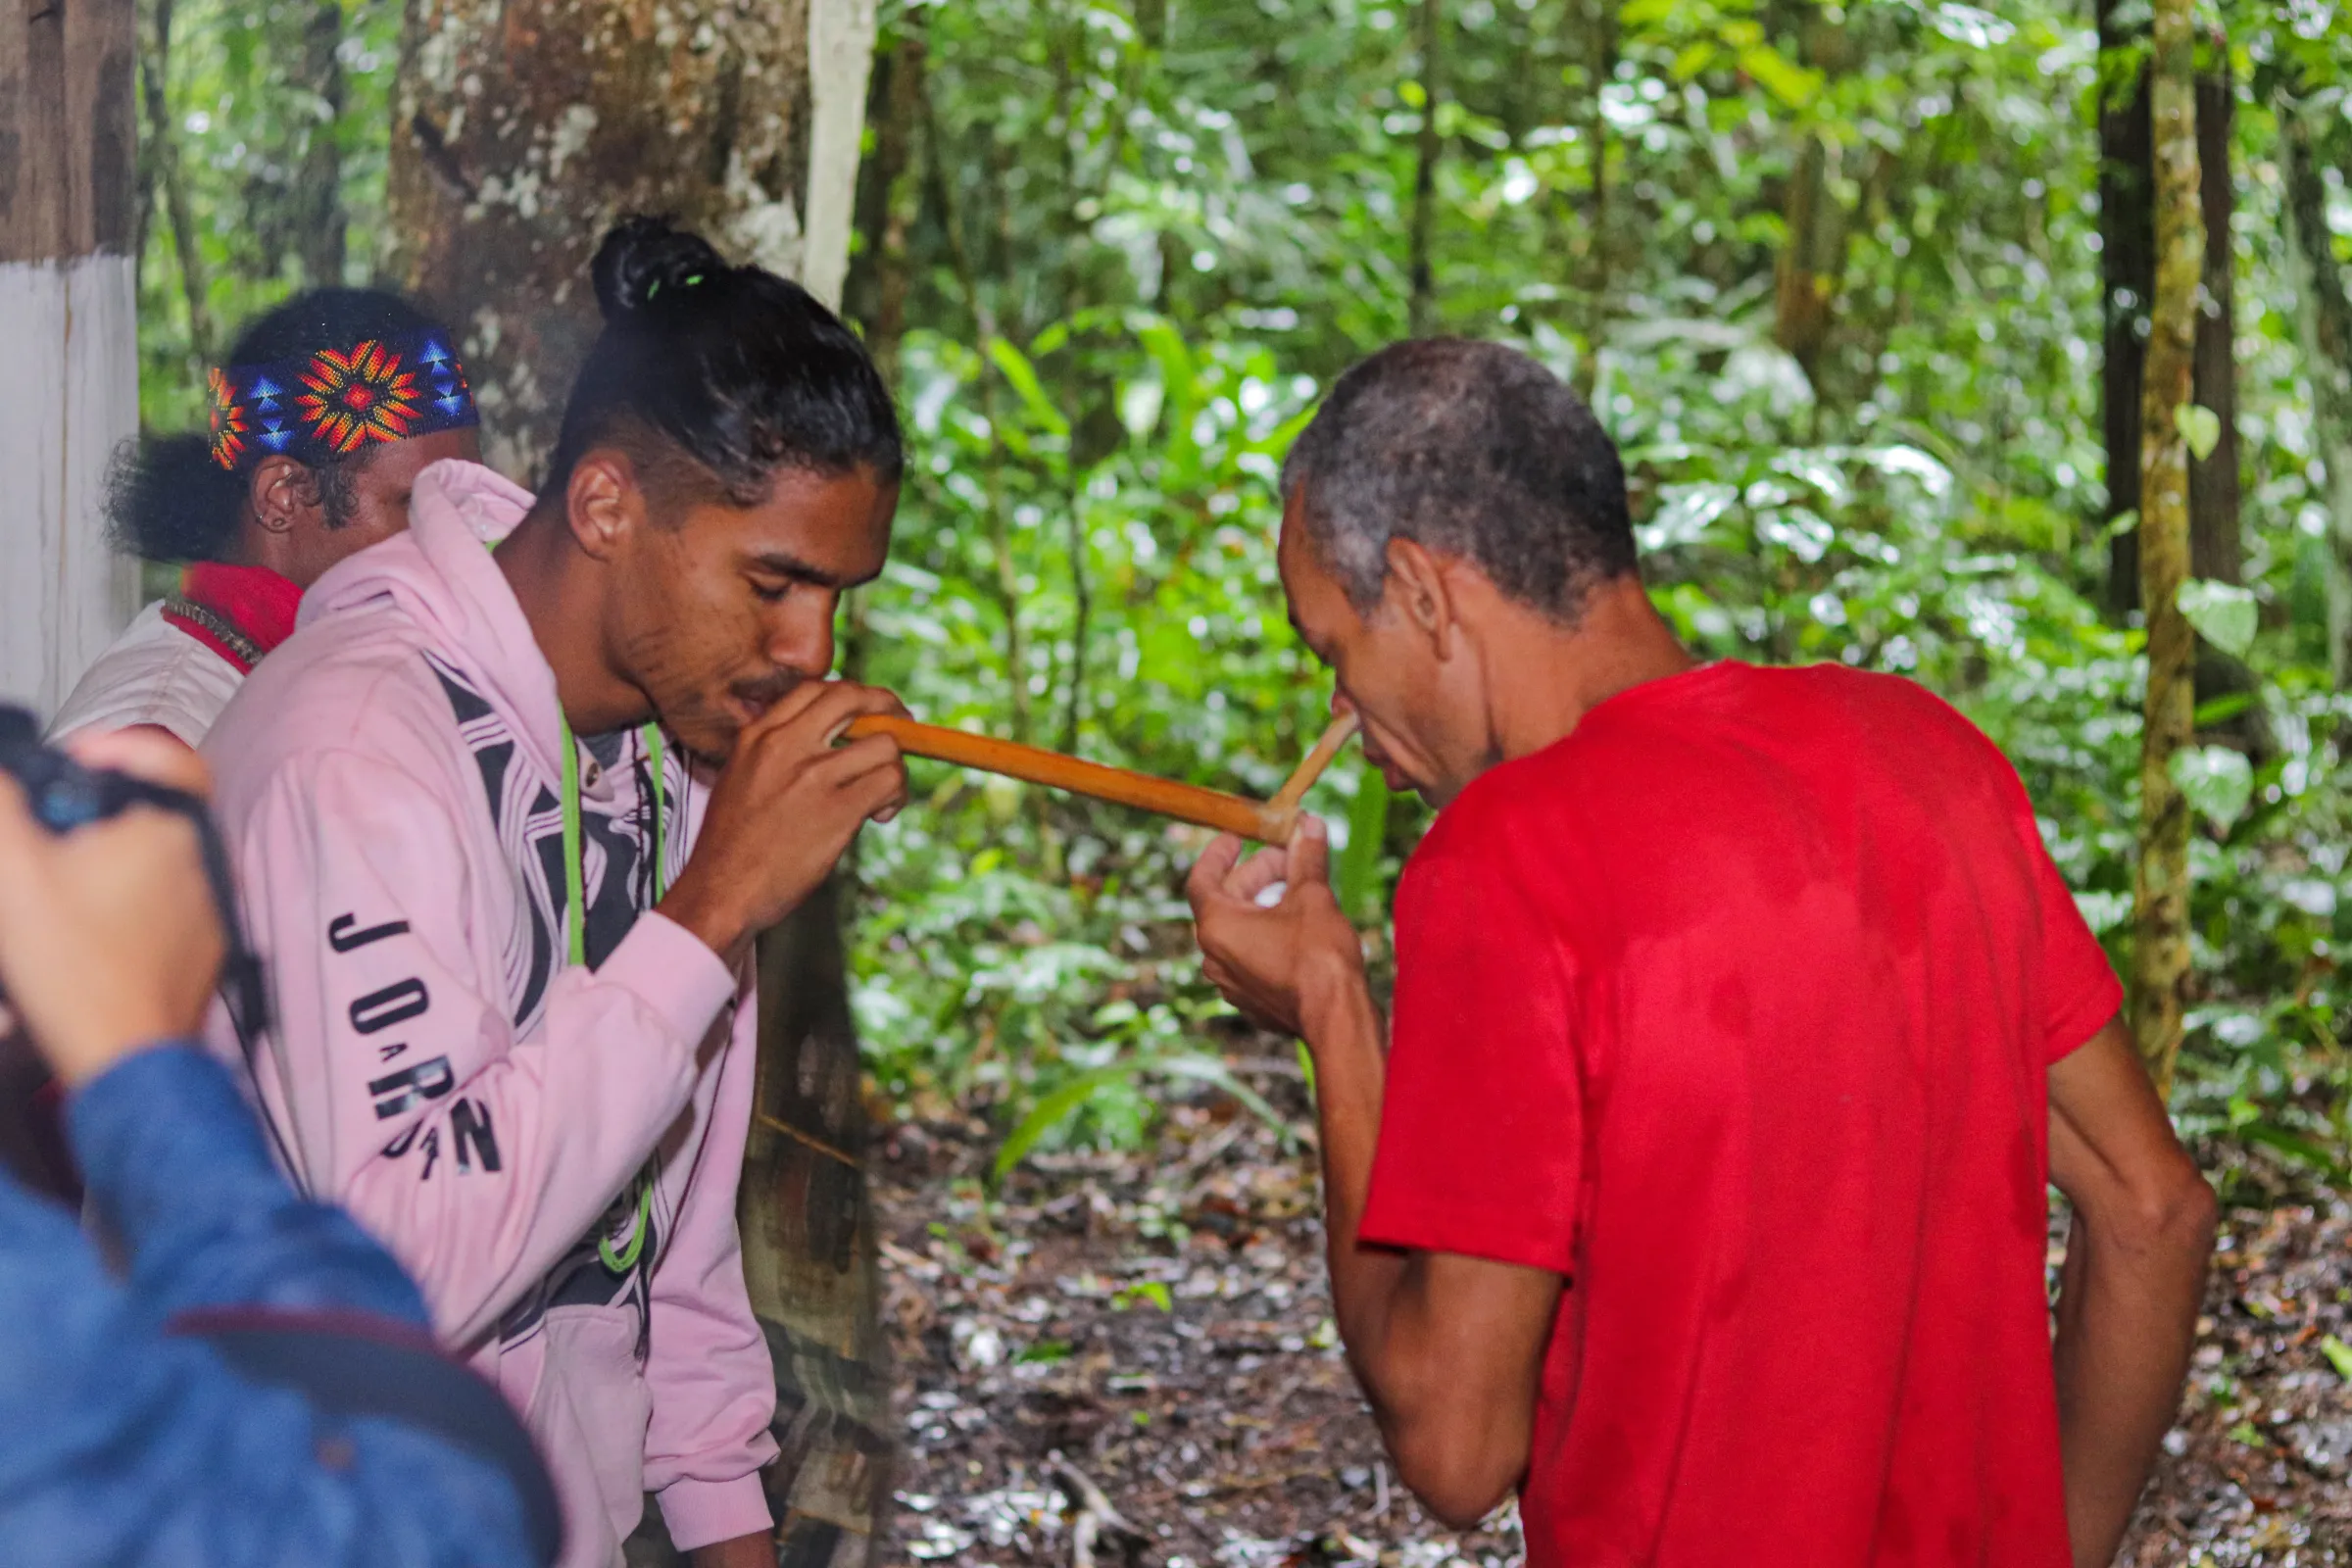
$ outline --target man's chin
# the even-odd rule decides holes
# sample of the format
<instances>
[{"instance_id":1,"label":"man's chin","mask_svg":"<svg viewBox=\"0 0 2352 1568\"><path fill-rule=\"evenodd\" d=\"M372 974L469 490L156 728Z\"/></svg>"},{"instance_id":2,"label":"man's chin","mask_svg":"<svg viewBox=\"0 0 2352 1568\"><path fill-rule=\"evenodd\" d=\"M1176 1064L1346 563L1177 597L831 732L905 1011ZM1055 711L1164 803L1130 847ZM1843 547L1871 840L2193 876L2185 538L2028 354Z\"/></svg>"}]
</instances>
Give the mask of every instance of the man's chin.
<instances>
[{"instance_id":1,"label":"man's chin","mask_svg":"<svg viewBox=\"0 0 2352 1568\"><path fill-rule=\"evenodd\" d=\"M662 725L676 743L695 762L713 769L724 766L736 749L746 725L730 717L707 711L698 711L689 715L662 715Z\"/></svg>"}]
</instances>

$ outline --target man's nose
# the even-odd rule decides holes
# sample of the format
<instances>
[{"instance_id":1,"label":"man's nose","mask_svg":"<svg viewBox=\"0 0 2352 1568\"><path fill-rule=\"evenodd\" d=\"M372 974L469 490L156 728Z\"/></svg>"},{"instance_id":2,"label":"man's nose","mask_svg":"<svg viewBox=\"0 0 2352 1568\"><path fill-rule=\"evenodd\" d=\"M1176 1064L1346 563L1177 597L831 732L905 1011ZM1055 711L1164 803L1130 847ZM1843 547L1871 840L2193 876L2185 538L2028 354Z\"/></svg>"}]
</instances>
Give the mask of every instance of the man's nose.
<instances>
[{"instance_id":1,"label":"man's nose","mask_svg":"<svg viewBox=\"0 0 2352 1568\"><path fill-rule=\"evenodd\" d=\"M765 652L772 662L817 679L830 674L834 657L833 606L829 599L821 612L812 607L786 606L786 612L773 622Z\"/></svg>"}]
</instances>

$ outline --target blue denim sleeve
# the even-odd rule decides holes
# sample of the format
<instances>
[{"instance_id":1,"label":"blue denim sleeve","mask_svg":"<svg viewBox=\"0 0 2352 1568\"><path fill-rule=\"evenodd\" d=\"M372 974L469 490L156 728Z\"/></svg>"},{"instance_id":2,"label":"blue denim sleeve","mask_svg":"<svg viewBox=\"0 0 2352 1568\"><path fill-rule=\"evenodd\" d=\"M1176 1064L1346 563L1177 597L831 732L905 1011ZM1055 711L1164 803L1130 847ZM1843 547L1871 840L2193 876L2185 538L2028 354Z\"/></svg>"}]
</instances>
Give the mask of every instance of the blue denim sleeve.
<instances>
[{"instance_id":1,"label":"blue denim sleeve","mask_svg":"<svg viewBox=\"0 0 2352 1568\"><path fill-rule=\"evenodd\" d=\"M70 1214L0 1177L0 1536L9 1561L53 1568L121 1564L149 1568L522 1568L531 1562L518 1499L505 1476L437 1440L387 1421L323 1417L299 1395L237 1378L207 1345L163 1334L162 1319L186 1307L243 1305L368 1312L421 1325L422 1306L393 1261L341 1215L299 1200L276 1175L228 1075L190 1049L145 1052L83 1089L70 1109L70 1126L91 1194L133 1253L129 1288L114 1283Z\"/></svg>"},{"instance_id":2,"label":"blue denim sleeve","mask_svg":"<svg viewBox=\"0 0 2352 1568\"><path fill-rule=\"evenodd\" d=\"M232 1305L297 1310L361 1310L422 1329L428 1322L420 1295L393 1259L338 1207L299 1200L271 1161L260 1128L226 1068L197 1049L174 1046L142 1052L81 1088L68 1103L68 1130L98 1218L129 1250L131 1297L163 1318L190 1308Z\"/></svg>"}]
</instances>

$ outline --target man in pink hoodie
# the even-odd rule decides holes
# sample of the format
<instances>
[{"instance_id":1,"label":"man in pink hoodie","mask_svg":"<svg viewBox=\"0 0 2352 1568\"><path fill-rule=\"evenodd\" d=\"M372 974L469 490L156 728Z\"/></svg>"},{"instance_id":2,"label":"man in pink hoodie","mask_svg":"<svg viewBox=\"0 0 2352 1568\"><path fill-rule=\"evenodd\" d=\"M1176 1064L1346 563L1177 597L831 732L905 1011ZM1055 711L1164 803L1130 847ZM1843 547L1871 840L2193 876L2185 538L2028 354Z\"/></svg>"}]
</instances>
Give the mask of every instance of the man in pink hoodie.
<instances>
[{"instance_id":1,"label":"man in pink hoodie","mask_svg":"<svg viewBox=\"0 0 2352 1568\"><path fill-rule=\"evenodd\" d=\"M593 269L606 327L580 375L538 499L472 464L437 464L415 486L411 530L333 568L306 597L297 632L234 700L206 744L256 946L271 971L277 1023L265 1039L217 1041L246 1062L285 1165L316 1196L344 1203L421 1282L438 1332L504 1389L542 1444L564 1507L566 1568L615 1568L650 1490L697 1568L773 1565L760 1468L774 1456L772 1368L744 1286L733 1207L754 1085L751 939L817 887L863 821L903 803L906 774L888 741L834 742L855 714L898 710L887 693L826 679L838 595L882 567L902 461L890 398L854 335L795 285L755 268L730 268L699 239L636 219L608 236Z\"/></svg>"}]
</instances>

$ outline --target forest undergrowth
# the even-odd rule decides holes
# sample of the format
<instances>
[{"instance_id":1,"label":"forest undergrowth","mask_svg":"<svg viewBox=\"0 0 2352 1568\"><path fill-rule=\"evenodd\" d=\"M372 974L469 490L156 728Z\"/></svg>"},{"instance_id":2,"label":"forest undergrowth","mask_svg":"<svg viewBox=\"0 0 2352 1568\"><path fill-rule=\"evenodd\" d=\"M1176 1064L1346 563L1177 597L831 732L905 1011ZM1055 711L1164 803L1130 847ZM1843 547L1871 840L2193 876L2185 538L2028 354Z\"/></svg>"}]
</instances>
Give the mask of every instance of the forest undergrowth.
<instances>
[{"instance_id":1,"label":"forest undergrowth","mask_svg":"<svg viewBox=\"0 0 2352 1568\"><path fill-rule=\"evenodd\" d=\"M1132 1564L1152 1568L1506 1568L1522 1549L1509 1512L1463 1536L1429 1519L1396 1482L1336 1343L1325 1277L1305 1088L1271 1041L1236 1060L1284 1118L1282 1131L1216 1090L1186 1098L1142 1148L1040 1156L992 1187L993 1141L985 1123L963 1118L902 1125L878 1142L873 1173L884 1237L885 1311L897 1360L899 1449L888 1562L949 1568ZM2207 1149L2246 1200L2228 1212L2182 1408L2120 1564L2127 1568L2309 1568L2352 1559L2352 1203L2273 1158ZM1092 1511L1088 1558L1073 1539ZM2053 1278L2064 1237L2052 1230Z\"/></svg>"}]
</instances>

